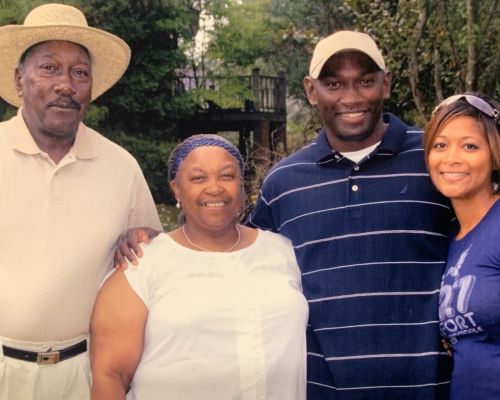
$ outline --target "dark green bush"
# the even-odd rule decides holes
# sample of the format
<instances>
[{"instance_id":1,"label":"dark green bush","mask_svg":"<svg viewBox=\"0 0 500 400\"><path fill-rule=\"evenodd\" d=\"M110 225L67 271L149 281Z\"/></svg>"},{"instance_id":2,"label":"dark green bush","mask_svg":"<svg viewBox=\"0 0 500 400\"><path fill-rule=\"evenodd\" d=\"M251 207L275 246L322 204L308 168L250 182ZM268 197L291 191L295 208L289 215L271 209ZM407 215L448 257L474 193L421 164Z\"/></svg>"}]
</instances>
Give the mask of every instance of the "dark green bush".
<instances>
[{"instance_id":1,"label":"dark green bush","mask_svg":"<svg viewBox=\"0 0 500 400\"><path fill-rule=\"evenodd\" d=\"M171 192L168 184L167 163L170 153L177 144L172 142L164 142L159 144L119 132L108 136L112 140L130 152L137 160L140 165L153 196L156 203L171 204L175 204L175 200Z\"/></svg>"}]
</instances>

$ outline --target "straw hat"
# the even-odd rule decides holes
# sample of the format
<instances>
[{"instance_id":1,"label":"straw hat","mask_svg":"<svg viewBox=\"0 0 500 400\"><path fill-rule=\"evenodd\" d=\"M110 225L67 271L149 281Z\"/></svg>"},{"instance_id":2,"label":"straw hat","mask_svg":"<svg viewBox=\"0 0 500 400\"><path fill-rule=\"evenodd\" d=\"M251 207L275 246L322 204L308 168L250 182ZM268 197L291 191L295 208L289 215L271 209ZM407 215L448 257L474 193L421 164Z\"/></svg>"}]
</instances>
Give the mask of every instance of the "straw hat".
<instances>
[{"instance_id":1,"label":"straw hat","mask_svg":"<svg viewBox=\"0 0 500 400\"><path fill-rule=\"evenodd\" d=\"M88 27L86 19L82 12L75 8L67 5L51 3L40 6L32 10L26 17L23 25L9 25L0 27L0 96L9 103L17 107L22 105L22 98L18 96L15 86L15 70L24 51L32 45L46 41L61 40L73 42L84 46L89 52L91 58L93 83L92 96L92 101L110 88L119 80L127 68L130 60L130 49L124 41L116 36L99 29Z\"/></svg>"}]
</instances>

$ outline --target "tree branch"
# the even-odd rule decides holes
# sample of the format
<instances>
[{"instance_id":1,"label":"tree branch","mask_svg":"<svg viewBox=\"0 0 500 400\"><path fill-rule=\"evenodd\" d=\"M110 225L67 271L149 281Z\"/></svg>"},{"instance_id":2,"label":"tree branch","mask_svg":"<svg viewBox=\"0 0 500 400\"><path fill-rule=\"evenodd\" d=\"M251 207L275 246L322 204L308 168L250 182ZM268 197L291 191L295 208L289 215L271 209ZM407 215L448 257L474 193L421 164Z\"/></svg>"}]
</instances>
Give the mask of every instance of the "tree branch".
<instances>
[{"instance_id":1,"label":"tree branch","mask_svg":"<svg viewBox=\"0 0 500 400\"><path fill-rule=\"evenodd\" d=\"M425 104L422 94L418 88L419 83L418 54L418 47L421 40L428 16L427 13L427 7L426 0L421 0L419 6L419 10L417 22L413 35L413 44L410 46L408 58L409 62L409 81L414 102L417 108L417 110L422 120L426 121Z\"/></svg>"}]
</instances>

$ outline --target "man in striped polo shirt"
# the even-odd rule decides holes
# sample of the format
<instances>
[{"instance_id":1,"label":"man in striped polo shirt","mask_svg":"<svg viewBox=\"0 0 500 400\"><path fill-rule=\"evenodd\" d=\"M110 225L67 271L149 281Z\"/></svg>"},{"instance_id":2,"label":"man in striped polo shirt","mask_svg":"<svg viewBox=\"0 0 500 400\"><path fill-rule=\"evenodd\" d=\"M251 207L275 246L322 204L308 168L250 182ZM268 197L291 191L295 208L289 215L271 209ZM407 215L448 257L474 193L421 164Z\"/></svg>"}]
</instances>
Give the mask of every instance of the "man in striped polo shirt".
<instances>
[{"instance_id":1,"label":"man in striped polo shirt","mask_svg":"<svg viewBox=\"0 0 500 400\"><path fill-rule=\"evenodd\" d=\"M383 114L383 102L390 94L391 76L374 41L363 33L342 31L325 38L316 46L304 85L310 104L318 108L324 127L313 142L276 165L265 179L257 205L250 217L250 223L258 227L279 232L292 240L302 272L303 286L310 308L310 318L308 330L308 398L312 400L329 399L395 399L428 400L447 399L450 359L440 345L437 314L440 282L447 249L447 234L451 213L448 202L434 190L424 164L421 130L408 126L392 114Z\"/></svg>"}]
</instances>

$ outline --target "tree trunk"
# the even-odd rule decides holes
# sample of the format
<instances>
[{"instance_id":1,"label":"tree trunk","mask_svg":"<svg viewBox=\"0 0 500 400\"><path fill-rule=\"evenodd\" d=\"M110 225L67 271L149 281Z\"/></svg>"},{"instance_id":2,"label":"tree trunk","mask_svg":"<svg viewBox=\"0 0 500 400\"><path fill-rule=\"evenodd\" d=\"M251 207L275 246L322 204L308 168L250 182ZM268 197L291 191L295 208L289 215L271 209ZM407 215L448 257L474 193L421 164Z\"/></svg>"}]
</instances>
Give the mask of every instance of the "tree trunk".
<instances>
[{"instance_id":1,"label":"tree trunk","mask_svg":"<svg viewBox=\"0 0 500 400\"><path fill-rule=\"evenodd\" d=\"M443 92L441 81L441 58L439 46L435 42L434 47L433 55L434 75L434 86L436 97L436 104L438 104L442 101L444 97Z\"/></svg>"},{"instance_id":2,"label":"tree trunk","mask_svg":"<svg viewBox=\"0 0 500 400\"><path fill-rule=\"evenodd\" d=\"M460 58L458 54L458 50L460 46L457 45L455 38L456 34L450 22L450 17L455 11L454 9L450 10L448 6L446 1L441 2L441 7L444 9L445 27L447 33L447 37L450 44L450 53L452 64L452 68L458 69L458 77L459 81L454 89L456 93L460 93L464 91L465 72L461 65Z\"/></svg>"},{"instance_id":3,"label":"tree trunk","mask_svg":"<svg viewBox=\"0 0 500 400\"><path fill-rule=\"evenodd\" d=\"M422 94L418 88L419 83L418 56L418 48L427 20L427 7L426 0L421 0L420 3L417 23L412 38L413 42L409 50L409 80L413 99L420 117L423 121L427 121L425 109L425 101L422 97Z\"/></svg>"},{"instance_id":4,"label":"tree trunk","mask_svg":"<svg viewBox=\"0 0 500 400\"><path fill-rule=\"evenodd\" d=\"M466 4L467 14L467 31L468 43L467 47L468 55L467 67L465 83L465 87L466 91L471 91L475 90L476 86L476 71L477 57L476 53L477 43L477 30L476 32L477 24L476 19L475 0L467 0Z\"/></svg>"}]
</instances>

